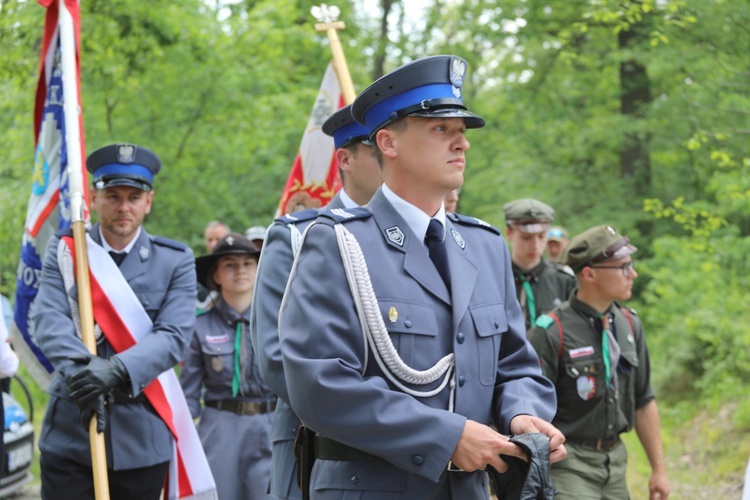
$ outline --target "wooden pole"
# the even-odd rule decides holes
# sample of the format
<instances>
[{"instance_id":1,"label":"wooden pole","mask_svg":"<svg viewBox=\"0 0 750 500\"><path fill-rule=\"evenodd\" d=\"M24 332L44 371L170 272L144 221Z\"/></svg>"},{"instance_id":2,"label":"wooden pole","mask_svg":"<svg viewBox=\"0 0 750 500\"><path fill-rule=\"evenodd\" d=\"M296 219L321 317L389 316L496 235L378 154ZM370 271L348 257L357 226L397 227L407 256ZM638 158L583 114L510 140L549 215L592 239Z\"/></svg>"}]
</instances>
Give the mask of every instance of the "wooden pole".
<instances>
[{"instance_id":1,"label":"wooden pole","mask_svg":"<svg viewBox=\"0 0 750 500\"><path fill-rule=\"evenodd\" d=\"M80 128L80 108L78 100L75 33L73 20L65 4L65 0L59 0L59 20L61 51L61 60L63 72L63 92L65 124L69 182L71 195L71 215L76 263L76 280L82 339L91 355L97 355L96 347L85 228L85 206L82 167ZM89 424L89 429L95 497L98 500L106 500L110 498L108 484L107 467L104 434L96 431L96 415L93 416Z\"/></svg>"},{"instance_id":2,"label":"wooden pole","mask_svg":"<svg viewBox=\"0 0 750 500\"><path fill-rule=\"evenodd\" d=\"M325 31L329 39L334 61L334 67L346 104L350 104L354 101L356 94L343 49L337 34L338 30L345 30L345 23L336 19L340 12L338 8L333 6L328 6L324 4L318 7L313 7L312 14L321 22L315 25L316 30L320 32Z\"/></svg>"}]
</instances>

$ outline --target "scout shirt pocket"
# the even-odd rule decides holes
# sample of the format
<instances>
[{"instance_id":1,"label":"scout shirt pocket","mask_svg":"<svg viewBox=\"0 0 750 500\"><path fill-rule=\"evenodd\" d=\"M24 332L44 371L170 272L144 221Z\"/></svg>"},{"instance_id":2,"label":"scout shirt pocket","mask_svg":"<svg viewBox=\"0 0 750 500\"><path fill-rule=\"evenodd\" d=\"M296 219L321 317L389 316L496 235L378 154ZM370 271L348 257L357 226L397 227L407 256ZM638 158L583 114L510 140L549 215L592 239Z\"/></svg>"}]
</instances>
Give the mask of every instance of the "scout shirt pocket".
<instances>
[{"instance_id":1,"label":"scout shirt pocket","mask_svg":"<svg viewBox=\"0 0 750 500\"><path fill-rule=\"evenodd\" d=\"M225 333L221 335L206 335L201 344L205 370L206 384L212 386L229 384L230 389L233 377L234 347L233 338Z\"/></svg>"},{"instance_id":2,"label":"scout shirt pocket","mask_svg":"<svg viewBox=\"0 0 750 500\"><path fill-rule=\"evenodd\" d=\"M433 365L445 355L441 350L435 338L438 333L437 322L433 308L425 305L399 300L379 299L379 305L385 326L389 333L394 346L402 359L407 365L416 369L422 369ZM418 355L420 366L415 365L415 355Z\"/></svg>"},{"instance_id":3,"label":"scout shirt pocket","mask_svg":"<svg viewBox=\"0 0 750 500\"><path fill-rule=\"evenodd\" d=\"M639 360L632 334L628 331L626 338L618 341L621 351L621 358L618 363L619 396L625 403L622 407L629 408L635 408L636 375L638 372Z\"/></svg>"},{"instance_id":4,"label":"scout shirt pocket","mask_svg":"<svg viewBox=\"0 0 750 500\"><path fill-rule=\"evenodd\" d=\"M477 355L479 362L479 376L481 384L487 386L494 385L496 376L501 339L500 335L508 330L508 322L502 302L470 306L469 309L477 335Z\"/></svg>"},{"instance_id":5,"label":"scout shirt pocket","mask_svg":"<svg viewBox=\"0 0 750 500\"><path fill-rule=\"evenodd\" d=\"M586 401L590 401L594 399L601 385L603 389L604 381L603 371L604 367L603 362L599 354L595 352L593 348L581 348L573 351L580 351L583 349L591 349L591 354L580 358L570 359L564 362L564 371L568 378L569 382L566 386L572 386L572 391L576 392L581 400Z\"/></svg>"}]
</instances>

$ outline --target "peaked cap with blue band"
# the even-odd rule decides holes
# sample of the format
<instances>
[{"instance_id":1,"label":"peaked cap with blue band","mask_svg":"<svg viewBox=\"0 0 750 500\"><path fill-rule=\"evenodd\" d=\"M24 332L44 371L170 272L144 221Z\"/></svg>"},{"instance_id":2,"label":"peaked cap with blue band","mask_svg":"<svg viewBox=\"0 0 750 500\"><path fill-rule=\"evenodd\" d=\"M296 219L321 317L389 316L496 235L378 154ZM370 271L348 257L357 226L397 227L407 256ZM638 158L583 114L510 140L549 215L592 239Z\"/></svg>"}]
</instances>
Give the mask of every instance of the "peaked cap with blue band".
<instances>
[{"instance_id":1,"label":"peaked cap with blue band","mask_svg":"<svg viewBox=\"0 0 750 500\"><path fill-rule=\"evenodd\" d=\"M354 120L351 113L351 105L347 105L334 113L323 123L322 129L324 133L334 138L335 149L338 149L349 145L355 142L365 142L369 145L368 136L368 130L361 124Z\"/></svg>"},{"instance_id":2,"label":"peaked cap with blue band","mask_svg":"<svg viewBox=\"0 0 750 500\"><path fill-rule=\"evenodd\" d=\"M161 161L154 152L144 147L131 144L113 144L101 148L91 153L86 160L87 169L93 176L93 181L95 189L102 189L115 186L129 186L148 191L152 190L154 177L161 168Z\"/></svg>"},{"instance_id":3,"label":"peaked cap with blue band","mask_svg":"<svg viewBox=\"0 0 750 500\"><path fill-rule=\"evenodd\" d=\"M361 93L352 104L352 114L355 120L364 125L368 129L370 140L381 129L396 120L405 116L430 117L463 117L467 128L482 128L485 124L485 120L468 110L462 99L462 90L468 65L466 61L458 56L442 55L423 58L404 65L380 78Z\"/></svg>"}]
</instances>

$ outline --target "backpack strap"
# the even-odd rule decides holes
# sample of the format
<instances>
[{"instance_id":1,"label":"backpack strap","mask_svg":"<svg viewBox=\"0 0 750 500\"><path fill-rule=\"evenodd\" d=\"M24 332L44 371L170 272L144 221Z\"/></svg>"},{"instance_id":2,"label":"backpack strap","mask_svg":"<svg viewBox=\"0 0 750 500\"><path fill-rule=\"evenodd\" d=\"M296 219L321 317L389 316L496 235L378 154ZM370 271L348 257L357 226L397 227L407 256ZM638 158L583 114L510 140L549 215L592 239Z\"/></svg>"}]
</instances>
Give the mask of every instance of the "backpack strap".
<instances>
[{"instance_id":1,"label":"backpack strap","mask_svg":"<svg viewBox=\"0 0 750 500\"><path fill-rule=\"evenodd\" d=\"M558 328L559 336L560 343L558 349L558 362L562 357L564 341L564 334L561 322L559 318L556 314L549 312L551 313L547 313L547 316L551 317L555 322Z\"/></svg>"},{"instance_id":2,"label":"backpack strap","mask_svg":"<svg viewBox=\"0 0 750 500\"><path fill-rule=\"evenodd\" d=\"M623 307L620 309L624 314L629 324L632 333L635 335L635 332L632 317L627 307Z\"/></svg>"}]
</instances>

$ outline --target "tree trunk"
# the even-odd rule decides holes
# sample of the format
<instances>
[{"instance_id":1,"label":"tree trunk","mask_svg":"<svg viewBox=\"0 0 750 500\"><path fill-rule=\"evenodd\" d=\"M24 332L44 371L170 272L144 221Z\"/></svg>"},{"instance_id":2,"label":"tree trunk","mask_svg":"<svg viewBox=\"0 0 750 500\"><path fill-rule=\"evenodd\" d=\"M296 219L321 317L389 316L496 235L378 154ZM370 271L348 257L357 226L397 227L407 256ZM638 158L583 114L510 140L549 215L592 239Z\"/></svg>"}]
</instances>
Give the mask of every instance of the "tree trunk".
<instances>
[{"instance_id":1,"label":"tree trunk","mask_svg":"<svg viewBox=\"0 0 750 500\"><path fill-rule=\"evenodd\" d=\"M650 83L646 67L634 58L620 62L620 78L621 92L620 96L621 112L628 119L628 130L624 135L620 155L621 177L632 181L636 194L640 196L648 195L651 185L650 144L651 134L646 129L644 119L651 100ZM636 45L647 42L647 38L643 36L645 26L639 23L631 26L630 30L620 32L618 36L619 46L621 50L633 49Z\"/></svg>"},{"instance_id":2,"label":"tree trunk","mask_svg":"<svg viewBox=\"0 0 750 500\"><path fill-rule=\"evenodd\" d=\"M382 12L380 36L378 42L377 51L375 55L372 76L372 81L376 80L384 74L384 66L386 54L386 49L389 43L388 38L388 17L395 0L381 0Z\"/></svg>"}]
</instances>

